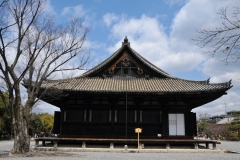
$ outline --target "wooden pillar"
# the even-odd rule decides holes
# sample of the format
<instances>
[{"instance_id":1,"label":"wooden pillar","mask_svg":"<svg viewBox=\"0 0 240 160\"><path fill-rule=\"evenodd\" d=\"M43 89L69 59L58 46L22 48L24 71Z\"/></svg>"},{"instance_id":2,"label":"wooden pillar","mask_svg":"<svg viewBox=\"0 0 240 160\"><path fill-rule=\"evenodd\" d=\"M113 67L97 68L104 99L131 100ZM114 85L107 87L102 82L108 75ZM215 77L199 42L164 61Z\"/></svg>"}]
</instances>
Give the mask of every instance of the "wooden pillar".
<instances>
[{"instance_id":1,"label":"wooden pillar","mask_svg":"<svg viewBox=\"0 0 240 160\"><path fill-rule=\"evenodd\" d=\"M114 128L115 124L114 126L115 120L115 105L113 102L111 105L110 111L111 109L111 137L115 136L114 133Z\"/></svg>"},{"instance_id":2,"label":"wooden pillar","mask_svg":"<svg viewBox=\"0 0 240 160\"><path fill-rule=\"evenodd\" d=\"M166 143L166 149L170 149L170 144L168 143Z\"/></svg>"},{"instance_id":3,"label":"wooden pillar","mask_svg":"<svg viewBox=\"0 0 240 160\"><path fill-rule=\"evenodd\" d=\"M38 147L39 143L39 140L35 140L35 147Z\"/></svg>"},{"instance_id":4,"label":"wooden pillar","mask_svg":"<svg viewBox=\"0 0 240 160\"><path fill-rule=\"evenodd\" d=\"M46 146L45 140L43 140L42 143L43 146Z\"/></svg>"},{"instance_id":5,"label":"wooden pillar","mask_svg":"<svg viewBox=\"0 0 240 160\"><path fill-rule=\"evenodd\" d=\"M87 102L86 105L86 123L85 127L86 131L87 134L85 135L89 135L90 135L89 130L89 121L90 123L89 118L90 112L91 108L90 110L90 106ZM89 136L85 136L87 137Z\"/></svg>"},{"instance_id":6,"label":"wooden pillar","mask_svg":"<svg viewBox=\"0 0 240 160\"><path fill-rule=\"evenodd\" d=\"M63 99L62 107L60 107L61 114L60 123L59 134L62 134L62 127L64 122L65 108L66 104L65 106L65 102Z\"/></svg>"},{"instance_id":7,"label":"wooden pillar","mask_svg":"<svg viewBox=\"0 0 240 160\"><path fill-rule=\"evenodd\" d=\"M169 126L168 117L168 113L165 107L162 107L162 137L168 137L169 135Z\"/></svg>"},{"instance_id":8,"label":"wooden pillar","mask_svg":"<svg viewBox=\"0 0 240 160\"><path fill-rule=\"evenodd\" d=\"M194 149L198 149L198 143L194 143Z\"/></svg>"},{"instance_id":9,"label":"wooden pillar","mask_svg":"<svg viewBox=\"0 0 240 160\"><path fill-rule=\"evenodd\" d=\"M57 148L57 142L59 141L54 141L54 146L52 147Z\"/></svg>"},{"instance_id":10,"label":"wooden pillar","mask_svg":"<svg viewBox=\"0 0 240 160\"><path fill-rule=\"evenodd\" d=\"M206 143L206 148L209 149L209 143Z\"/></svg>"},{"instance_id":11,"label":"wooden pillar","mask_svg":"<svg viewBox=\"0 0 240 160\"><path fill-rule=\"evenodd\" d=\"M86 148L86 144L84 140L82 143L82 148Z\"/></svg>"}]
</instances>

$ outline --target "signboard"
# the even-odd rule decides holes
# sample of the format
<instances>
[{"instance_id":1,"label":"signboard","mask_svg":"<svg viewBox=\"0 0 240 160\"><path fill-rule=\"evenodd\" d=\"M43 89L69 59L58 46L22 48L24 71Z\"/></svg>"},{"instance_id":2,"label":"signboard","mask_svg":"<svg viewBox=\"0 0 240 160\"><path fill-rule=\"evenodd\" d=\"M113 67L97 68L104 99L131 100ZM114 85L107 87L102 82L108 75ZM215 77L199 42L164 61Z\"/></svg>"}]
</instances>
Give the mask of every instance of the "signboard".
<instances>
[{"instance_id":1,"label":"signboard","mask_svg":"<svg viewBox=\"0 0 240 160\"><path fill-rule=\"evenodd\" d=\"M140 128L135 128L135 133L137 133L138 135L138 149L140 149L139 136L139 133L142 133L142 129Z\"/></svg>"},{"instance_id":2,"label":"signboard","mask_svg":"<svg viewBox=\"0 0 240 160\"><path fill-rule=\"evenodd\" d=\"M142 129L140 128L135 128L135 133L142 133Z\"/></svg>"}]
</instances>

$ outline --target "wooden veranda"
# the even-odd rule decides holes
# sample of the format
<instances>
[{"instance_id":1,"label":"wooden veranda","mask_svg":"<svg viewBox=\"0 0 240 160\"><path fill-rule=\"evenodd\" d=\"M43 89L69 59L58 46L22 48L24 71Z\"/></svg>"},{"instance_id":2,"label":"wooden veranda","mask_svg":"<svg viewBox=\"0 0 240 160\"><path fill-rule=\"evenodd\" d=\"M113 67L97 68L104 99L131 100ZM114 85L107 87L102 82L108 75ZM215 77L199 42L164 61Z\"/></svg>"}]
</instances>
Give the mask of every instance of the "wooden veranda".
<instances>
[{"instance_id":1,"label":"wooden veranda","mask_svg":"<svg viewBox=\"0 0 240 160\"><path fill-rule=\"evenodd\" d=\"M100 142L109 143L110 147L110 148L114 148L114 144L117 143L125 143L126 141L126 139L121 139L101 138L69 138L51 137L41 137L35 139L36 143L36 147L40 146L39 145L39 141L42 141L42 145L44 146L47 144L44 142L49 141L50 141L55 144L53 146L54 148L58 147L58 142L78 142L82 143L82 148L86 148L86 144L89 142ZM220 142L216 140L212 140L194 139L140 139L140 143L143 144L164 144L166 145L166 149L170 149L171 148L171 144L175 144L190 145L194 144L194 149L198 149L199 144L205 144L206 148L209 148L209 144L212 144L213 148L211 149L215 150L216 148L216 144L221 144ZM135 139L127 139L128 144L137 144L137 138Z\"/></svg>"}]
</instances>

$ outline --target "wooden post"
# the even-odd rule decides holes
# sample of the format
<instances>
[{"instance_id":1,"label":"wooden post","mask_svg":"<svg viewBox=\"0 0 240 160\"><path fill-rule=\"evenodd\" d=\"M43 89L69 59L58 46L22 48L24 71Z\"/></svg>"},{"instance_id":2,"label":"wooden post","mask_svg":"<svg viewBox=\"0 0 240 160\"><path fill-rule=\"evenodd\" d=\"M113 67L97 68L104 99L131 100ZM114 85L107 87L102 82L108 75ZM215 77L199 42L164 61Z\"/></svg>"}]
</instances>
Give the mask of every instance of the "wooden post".
<instances>
[{"instance_id":1,"label":"wooden post","mask_svg":"<svg viewBox=\"0 0 240 160\"><path fill-rule=\"evenodd\" d=\"M143 132L142 131L142 129L140 128L135 128L135 133L137 133L138 135L138 151L140 148L139 141L139 133Z\"/></svg>"},{"instance_id":2,"label":"wooden post","mask_svg":"<svg viewBox=\"0 0 240 160\"><path fill-rule=\"evenodd\" d=\"M138 133L138 150L139 148L139 131Z\"/></svg>"},{"instance_id":3,"label":"wooden post","mask_svg":"<svg viewBox=\"0 0 240 160\"><path fill-rule=\"evenodd\" d=\"M217 149L216 148L216 143L214 143L216 142L212 143L213 147L213 150Z\"/></svg>"},{"instance_id":4,"label":"wooden post","mask_svg":"<svg viewBox=\"0 0 240 160\"><path fill-rule=\"evenodd\" d=\"M112 143L110 143L110 148L113 149L114 148L114 144Z\"/></svg>"},{"instance_id":5,"label":"wooden post","mask_svg":"<svg viewBox=\"0 0 240 160\"><path fill-rule=\"evenodd\" d=\"M52 147L57 148L57 142L59 141L54 141L54 146Z\"/></svg>"},{"instance_id":6,"label":"wooden post","mask_svg":"<svg viewBox=\"0 0 240 160\"><path fill-rule=\"evenodd\" d=\"M170 149L170 144L168 143L166 143L166 149Z\"/></svg>"}]
</instances>

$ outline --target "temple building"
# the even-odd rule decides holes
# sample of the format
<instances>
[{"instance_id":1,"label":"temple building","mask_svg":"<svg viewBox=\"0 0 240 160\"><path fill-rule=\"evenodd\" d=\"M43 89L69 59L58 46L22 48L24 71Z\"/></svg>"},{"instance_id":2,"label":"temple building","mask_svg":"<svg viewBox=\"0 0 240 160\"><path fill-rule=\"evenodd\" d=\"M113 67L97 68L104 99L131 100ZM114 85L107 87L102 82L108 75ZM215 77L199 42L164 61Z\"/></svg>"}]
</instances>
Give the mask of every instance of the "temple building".
<instances>
[{"instance_id":1,"label":"temple building","mask_svg":"<svg viewBox=\"0 0 240 160\"><path fill-rule=\"evenodd\" d=\"M74 78L57 80L47 80L42 85L43 90L47 89L50 91L60 91L63 96L60 98L49 98L51 95L46 95L41 99L60 108L60 111L55 112L54 132L61 137L103 138L119 139L124 138L128 139L136 137L135 128L142 128L141 137L147 139L169 139L173 138L182 139L192 139L197 134L196 127L196 113L190 112L195 108L215 100L226 94L226 91L232 87L231 82L209 84L209 80L199 81L186 80L172 76L151 63L130 47L130 43L126 37L120 48L108 58L98 65L79 76Z\"/></svg>"}]
</instances>

